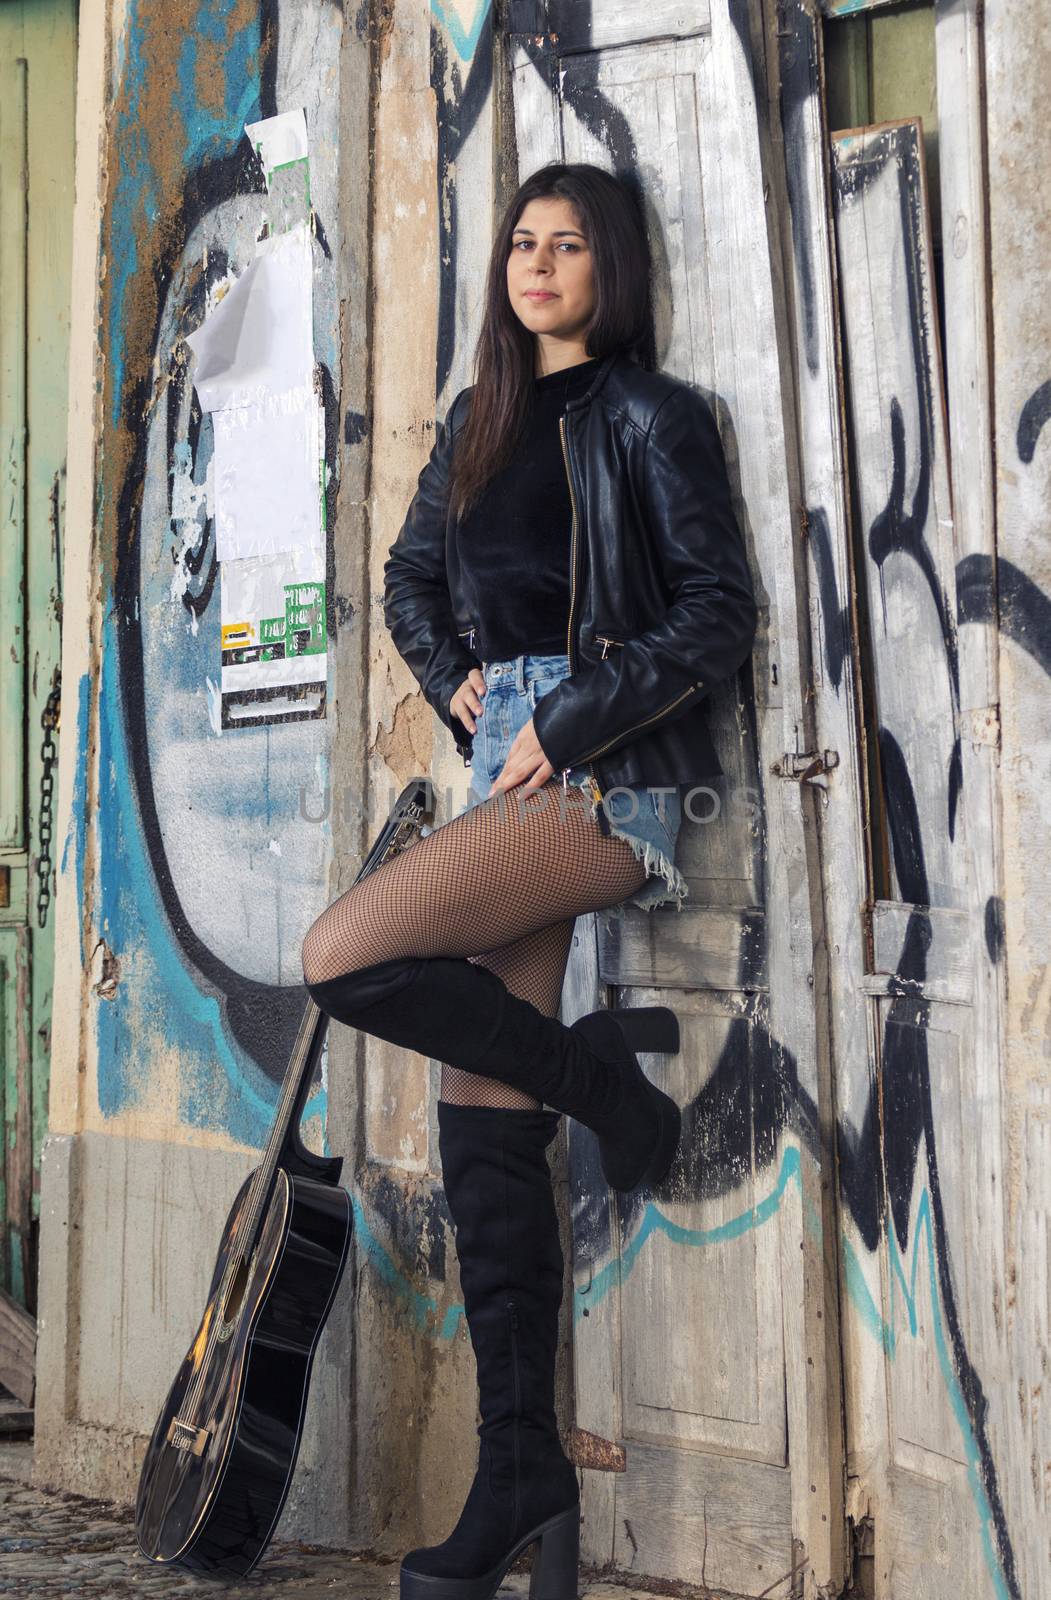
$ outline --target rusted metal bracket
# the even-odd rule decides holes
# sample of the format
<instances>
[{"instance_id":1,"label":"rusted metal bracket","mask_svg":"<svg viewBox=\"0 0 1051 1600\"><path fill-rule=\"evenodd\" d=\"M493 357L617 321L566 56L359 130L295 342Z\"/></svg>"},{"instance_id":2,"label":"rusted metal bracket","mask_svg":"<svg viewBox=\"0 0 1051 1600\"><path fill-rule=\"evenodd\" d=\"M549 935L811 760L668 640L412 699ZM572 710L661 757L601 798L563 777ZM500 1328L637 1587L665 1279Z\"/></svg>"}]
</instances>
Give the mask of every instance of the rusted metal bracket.
<instances>
[{"instance_id":1,"label":"rusted metal bracket","mask_svg":"<svg viewBox=\"0 0 1051 1600\"><path fill-rule=\"evenodd\" d=\"M622 1473L626 1471L626 1450L623 1446L596 1434L574 1426L569 1430L566 1440L566 1454L575 1466L592 1470Z\"/></svg>"},{"instance_id":2,"label":"rusted metal bracket","mask_svg":"<svg viewBox=\"0 0 1051 1600\"><path fill-rule=\"evenodd\" d=\"M833 750L825 750L821 752L787 752L777 761L772 764L771 770L773 774L788 781L809 782L819 775L828 773L839 764L839 753Z\"/></svg>"}]
</instances>

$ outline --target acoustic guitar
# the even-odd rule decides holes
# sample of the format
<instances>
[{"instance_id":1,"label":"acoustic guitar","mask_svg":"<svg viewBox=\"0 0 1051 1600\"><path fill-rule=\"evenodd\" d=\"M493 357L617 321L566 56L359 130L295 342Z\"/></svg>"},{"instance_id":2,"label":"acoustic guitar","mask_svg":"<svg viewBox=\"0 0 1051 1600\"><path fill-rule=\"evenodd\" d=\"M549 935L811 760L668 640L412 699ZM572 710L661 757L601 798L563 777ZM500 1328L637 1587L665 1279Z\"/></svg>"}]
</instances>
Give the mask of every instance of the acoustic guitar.
<instances>
[{"instance_id":1,"label":"acoustic guitar","mask_svg":"<svg viewBox=\"0 0 1051 1600\"><path fill-rule=\"evenodd\" d=\"M223 1231L204 1313L164 1403L144 1459L137 1493L135 1529L140 1551L153 1562L175 1564L203 1574L243 1576L256 1565L270 1541L288 1493L298 1453L314 1354L346 1263L353 1230L349 1194L339 1184L342 1159L318 1157L299 1138L302 1115L330 1019L308 999L262 1161L240 1188ZM356 881L417 841L422 826L434 813L429 780L417 777L401 792Z\"/></svg>"}]
</instances>

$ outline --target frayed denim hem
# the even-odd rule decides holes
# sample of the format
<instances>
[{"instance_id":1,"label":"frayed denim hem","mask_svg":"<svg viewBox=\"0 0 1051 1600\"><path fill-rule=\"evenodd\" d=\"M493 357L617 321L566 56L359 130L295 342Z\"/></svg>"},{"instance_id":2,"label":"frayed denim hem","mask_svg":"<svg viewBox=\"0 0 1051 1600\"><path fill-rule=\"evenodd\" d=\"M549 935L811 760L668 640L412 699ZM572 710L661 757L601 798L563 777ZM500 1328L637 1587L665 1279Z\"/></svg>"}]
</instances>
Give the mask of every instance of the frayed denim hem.
<instances>
[{"instance_id":1,"label":"frayed denim hem","mask_svg":"<svg viewBox=\"0 0 1051 1600\"><path fill-rule=\"evenodd\" d=\"M683 900L689 897L689 889L684 877L667 855L647 840L638 839L622 831L615 822L610 822L611 832L628 843L637 859L641 860L646 868L647 878L663 878L668 890L666 894L646 900L642 905L633 897L628 897L621 905L636 905L640 909L648 911L659 905L669 904L674 898L677 911L682 912ZM614 906L613 911L617 912L619 908Z\"/></svg>"},{"instance_id":2,"label":"frayed denim hem","mask_svg":"<svg viewBox=\"0 0 1051 1600\"><path fill-rule=\"evenodd\" d=\"M666 853L648 840L639 838L624 829L607 815L606 822L611 834L627 842L636 858L642 861L647 873L647 884L637 892L641 895L646 891L650 878L662 878L667 887L667 893L647 900L641 904L633 895L609 908L605 914L622 915L624 905L635 905L640 909L648 911L659 905L666 905L674 899L677 911L681 912L684 900L689 897L689 889L685 878ZM597 821L599 802L592 798L589 779L571 780L570 782L581 788L588 799L592 819Z\"/></svg>"}]
</instances>

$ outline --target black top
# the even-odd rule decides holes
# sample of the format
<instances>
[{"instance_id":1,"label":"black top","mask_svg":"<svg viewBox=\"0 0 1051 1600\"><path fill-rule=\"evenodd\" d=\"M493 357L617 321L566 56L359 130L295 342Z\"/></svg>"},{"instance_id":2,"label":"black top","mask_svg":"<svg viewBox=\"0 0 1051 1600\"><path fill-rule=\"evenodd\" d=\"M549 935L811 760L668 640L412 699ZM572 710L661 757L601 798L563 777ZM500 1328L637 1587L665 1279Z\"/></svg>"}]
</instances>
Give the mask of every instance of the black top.
<instances>
[{"instance_id":1,"label":"black top","mask_svg":"<svg viewBox=\"0 0 1051 1600\"><path fill-rule=\"evenodd\" d=\"M477 629L470 648L484 662L509 659L520 654L565 654L569 611L572 505L558 422L567 401L585 394L601 361L594 358L534 380L532 411L511 459L486 485L481 495L456 528L457 551L470 604L470 619Z\"/></svg>"}]
</instances>

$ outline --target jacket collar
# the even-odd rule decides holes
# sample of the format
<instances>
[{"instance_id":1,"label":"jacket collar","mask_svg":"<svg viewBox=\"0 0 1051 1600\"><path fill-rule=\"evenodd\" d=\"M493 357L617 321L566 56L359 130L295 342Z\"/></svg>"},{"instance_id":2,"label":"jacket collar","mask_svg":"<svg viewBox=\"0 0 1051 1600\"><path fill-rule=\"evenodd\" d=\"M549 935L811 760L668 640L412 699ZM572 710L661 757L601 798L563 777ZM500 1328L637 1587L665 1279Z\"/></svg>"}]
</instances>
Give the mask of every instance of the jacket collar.
<instances>
[{"instance_id":1,"label":"jacket collar","mask_svg":"<svg viewBox=\"0 0 1051 1600\"><path fill-rule=\"evenodd\" d=\"M567 402L565 408L566 413L581 409L590 404L592 400L600 391L613 367L621 358L620 352L615 351L603 359L596 371L591 384L585 393Z\"/></svg>"}]
</instances>

